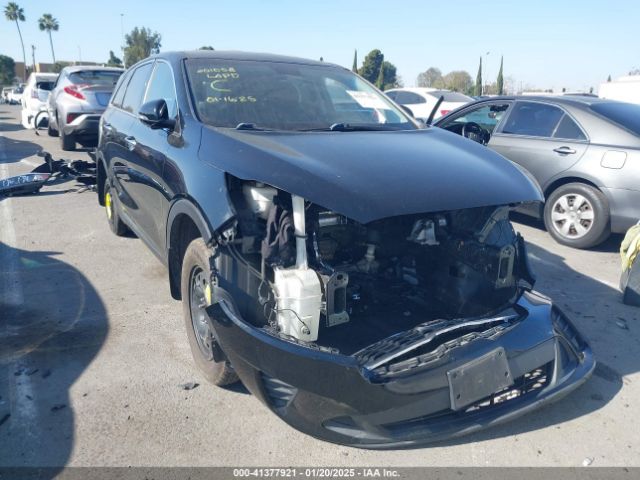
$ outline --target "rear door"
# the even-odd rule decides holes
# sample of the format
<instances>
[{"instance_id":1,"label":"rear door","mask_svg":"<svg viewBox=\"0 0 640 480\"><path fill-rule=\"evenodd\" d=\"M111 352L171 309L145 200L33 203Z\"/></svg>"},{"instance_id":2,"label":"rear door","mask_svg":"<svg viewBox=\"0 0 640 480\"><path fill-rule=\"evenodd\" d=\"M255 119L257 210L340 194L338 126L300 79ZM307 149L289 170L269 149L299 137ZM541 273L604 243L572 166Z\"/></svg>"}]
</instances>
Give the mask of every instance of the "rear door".
<instances>
[{"instance_id":1,"label":"rear door","mask_svg":"<svg viewBox=\"0 0 640 480\"><path fill-rule=\"evenodd\" d=\"M587 136L574 118L560 106L538 101L517 101L510 110L506 119L492 135L488 146L505 157L521 165L530 172L544 189L550 180L558 174L568 169L582 157L588 146Z\"/></svg>"}]
</instances>

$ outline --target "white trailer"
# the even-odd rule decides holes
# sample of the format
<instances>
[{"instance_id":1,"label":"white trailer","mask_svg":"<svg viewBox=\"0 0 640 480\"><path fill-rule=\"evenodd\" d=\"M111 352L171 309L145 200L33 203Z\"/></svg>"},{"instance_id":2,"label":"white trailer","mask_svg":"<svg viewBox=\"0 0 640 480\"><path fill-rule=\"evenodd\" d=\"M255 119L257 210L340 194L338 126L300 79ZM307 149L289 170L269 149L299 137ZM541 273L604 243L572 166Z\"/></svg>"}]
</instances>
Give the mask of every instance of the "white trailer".
<instances>
[{"instance_id":1,"label":"white trailer","mask_svg":"<svg viewBox=\"0 0 640 480\"><path fill-rule=\"evenodd\" d=\"M621 77L613 81L600 84L598 93L600 98L615 100L631 103L640 104L640 75L630 75Z\"/></svg>"}]
</instances>

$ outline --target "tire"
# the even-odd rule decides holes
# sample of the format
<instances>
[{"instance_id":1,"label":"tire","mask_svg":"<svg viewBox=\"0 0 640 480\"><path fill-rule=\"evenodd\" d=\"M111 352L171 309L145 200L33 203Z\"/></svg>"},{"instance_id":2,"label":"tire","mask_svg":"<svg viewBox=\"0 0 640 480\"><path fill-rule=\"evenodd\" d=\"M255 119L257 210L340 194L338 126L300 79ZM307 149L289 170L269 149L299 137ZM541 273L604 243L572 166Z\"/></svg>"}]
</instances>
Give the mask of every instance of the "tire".
<instances>
[{"instance_id":1,"label":"tire","mask_svg":"<svg viewBox=\"0 0 640 480\"><path fill-rule=\"evenodd\" d=\"M111 231L118 236L125 236L129 231L129 229L124 222L120 219L118 211L115 204L115 198L112 193L112 188L108 179L106 179L105 182L103 199L107 218Z\"/></svg>"},{"instance_id":2,"label":"tire","mask_svg":"<svg viewBox=\"0 0 640 480\"><path fill-rule=\"evenodd\" d=\"M57 132L59 131L52 127L51 122L50 120L48 123L47 130L47 132L50 137L57 137L59 133Z\"/></svg>"},{"instance_id":3,"label":"tire","mask_svg":"<svg viewBox=\"0 0 640 480\"><path fill-rule=\"evenodd\" d=\"M211 253L202 239L198 238L192 241L187 248L182 262L181 283L181 289L184 321L192 355L196 365L208 381L219 386L229 385L238 381L237 375L224 355L217 342L206 320L206 314L204 310L205 292L210 277L209 258ZM218 362L214 357L218 356Z\"/></svg>"},{"instance_id":4,"label":"tire","mask_svg":"<svg viewBox=\"0 0 640 480\"><path fill-rule=\"evenodd\" d=\"M605 241L610 236L610 213L607 200L603 193L592 186L580 183L571 183L561 186L552 192L546 200L544 208L544 222L547 230L558 243L572 247L582 249L593 247Z\"/></svg>"},{"instance_id":5,"label":"tire","mask_svg":"<svg viewBox=\"0 0 640 480\"><path fill-rule=\"evenodd\" d=\"M74 151L76 146L75 136L71 134L66 134L62 131L59 132L61 149L64 151Z\"/></svg>"}]
</instances>

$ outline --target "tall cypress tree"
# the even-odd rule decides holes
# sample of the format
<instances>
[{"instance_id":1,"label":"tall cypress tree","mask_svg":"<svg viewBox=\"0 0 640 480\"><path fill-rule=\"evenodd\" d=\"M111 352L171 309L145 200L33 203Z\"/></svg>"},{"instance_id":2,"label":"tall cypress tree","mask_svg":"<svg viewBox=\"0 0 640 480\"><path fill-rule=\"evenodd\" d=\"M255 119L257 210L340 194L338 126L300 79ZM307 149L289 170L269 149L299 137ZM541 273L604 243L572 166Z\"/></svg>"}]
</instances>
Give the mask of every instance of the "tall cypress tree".
<instances>
[{"instance_id":1,"label":"tall cypress tree","mask_svg":"<svg viewBox=\"0 0 640 480\"><path fill-rule=\"evenodd\" d=\"M482 57L481 55L480 60L479 67L476 79L475 88L475 92L474 92L476 96L482 95Z\"/></svg>"},{"instance_id":2,"label":"tall cypress tree","mask_svg":"<svg viewBox=\"0 0 640 480\"><path fill-rule=\"evenodd\" d=\"M504 86L503 71L503 56L501 56L501 60L499 72L497 78L497 94L499 95L503 95Z\"/></svg>"},{"instance_id":3,"label":"tall cypress tree","mask_svg":"<svg viewBox=\"0 0 640 480\"><path fill-rule=\"evenodd\" d=\"M358 49L354 50L354 56L352 68L352 72L357 74L358 72L358 65L357 54L357 50Z\"/></svg>"}]
</instances>

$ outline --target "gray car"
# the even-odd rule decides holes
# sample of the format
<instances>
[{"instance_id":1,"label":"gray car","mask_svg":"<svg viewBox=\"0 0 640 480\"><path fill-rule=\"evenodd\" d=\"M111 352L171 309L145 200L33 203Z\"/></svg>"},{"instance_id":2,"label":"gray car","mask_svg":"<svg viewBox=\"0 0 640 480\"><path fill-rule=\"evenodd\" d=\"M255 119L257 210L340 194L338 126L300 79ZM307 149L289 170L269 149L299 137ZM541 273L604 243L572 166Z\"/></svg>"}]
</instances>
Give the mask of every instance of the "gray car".
<instances>
[{"instance_id":1,"label":"gray car","mask_svg":"<svg viewBox=\"0 0 640 480\"><path fill-rule=\"evenodd\" d=\"M124 70L119 68L91 66L70 66L63 69L60 74L48 101L49 124L48 131L50 136L60 136L61 148L65 150L74 150L77 142L84 144L97 142L99 120L110 100L114 87Z\"/></svg>"},{"instance_id":2,"label":"gray car","mask_svg":"<svg viewBox=\"0 0 640 480\"><path fill-rule=\"evenodd\" d=\"M523 211L543 219L548 232L560 243L577 248L588 248L603 242L612 232L621 234L640 219L640 106L596 98L572 96L555 97L545 96L520 96L483 99L465 106L439 119L435 125L486 145L529 171L542 188L545 196L545 205L531 205Z\"/></svg>"}]
</instances>

